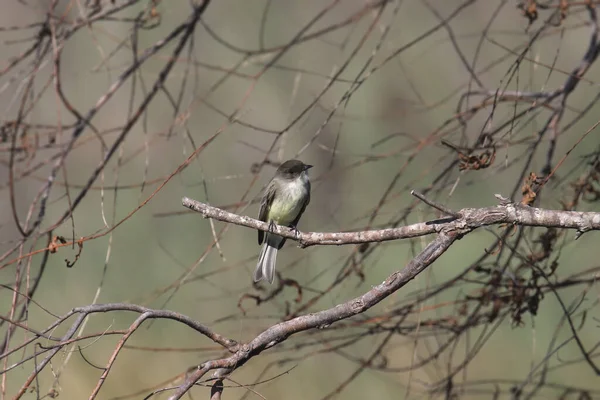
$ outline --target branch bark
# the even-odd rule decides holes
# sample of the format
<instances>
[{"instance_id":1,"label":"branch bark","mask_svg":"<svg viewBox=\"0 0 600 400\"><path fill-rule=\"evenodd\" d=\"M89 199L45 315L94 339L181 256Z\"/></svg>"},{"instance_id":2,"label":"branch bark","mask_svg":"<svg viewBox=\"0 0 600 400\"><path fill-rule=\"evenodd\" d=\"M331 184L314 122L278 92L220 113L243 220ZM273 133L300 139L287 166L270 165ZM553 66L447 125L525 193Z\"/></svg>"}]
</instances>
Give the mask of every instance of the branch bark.
<instances>
[{"instance_id":1,"label":"branch bark","mask_svg":"<svg viewBox=\"0 0 600 400\"><path fill-rule=\"evenodd\" d=\"M334 245L355 244L386 241L418 237L441 232L445 230L461 230L463 234L484 226L503 224L509 224L525 226L572 229L576 229L580 234L592 230L600 230L600 213L541 209L508 202L497 206L478 208L464 208L455 213L458 218L453 217L418 223L396 228L350 232L300 232L285 226L275 225L271 231L281 236L297 241L300 247L307 247L317 245ZM183 206L197 212L201 213L203 217L265 231L269 231L269 224L247 216L237 215L192 199L184 197L182 201Z\"/></svg>"}]
</instances>

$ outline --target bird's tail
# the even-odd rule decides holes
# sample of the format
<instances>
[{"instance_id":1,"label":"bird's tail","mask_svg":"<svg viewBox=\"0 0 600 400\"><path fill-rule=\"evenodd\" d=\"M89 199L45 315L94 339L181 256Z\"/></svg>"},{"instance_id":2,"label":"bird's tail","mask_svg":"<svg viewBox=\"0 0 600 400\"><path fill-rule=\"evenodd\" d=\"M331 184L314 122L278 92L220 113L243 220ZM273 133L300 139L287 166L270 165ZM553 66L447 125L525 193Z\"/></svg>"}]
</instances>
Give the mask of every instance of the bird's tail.
<instances>
[{"instance_id":1,"label":"bird's tail","mask_svg":"<svg viewBox=\"0 0 600 400\"><path fill-rule=\"evenodd\" d=\"M272 284L274 279L274 274L275 268L278 249L270 244L268 240L264 244L262 248L254 274L254 281L257 282L264 278L270 283Z\"/></svg>"}]
</instances>

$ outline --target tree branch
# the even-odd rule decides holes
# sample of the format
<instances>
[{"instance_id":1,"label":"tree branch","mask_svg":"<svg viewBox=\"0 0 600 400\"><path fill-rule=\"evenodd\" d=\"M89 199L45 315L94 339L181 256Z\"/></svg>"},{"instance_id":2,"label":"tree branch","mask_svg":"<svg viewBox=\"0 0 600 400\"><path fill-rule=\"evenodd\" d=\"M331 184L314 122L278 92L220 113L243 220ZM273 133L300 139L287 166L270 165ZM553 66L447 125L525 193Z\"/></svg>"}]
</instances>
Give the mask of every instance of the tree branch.
<instances>
[{"instance_id":1,"label":"tree branch","mask_svg":"<svg viewBox=\"0 0 600 400\"><path fill-rule=\"evenodd\" d=\"M242 344L237 352L230 357L209 361L200 365L198 370L191 374L170 399L175 400L179 399L201 378L211 369L220 369L214 373L214 378L220 378L245 364L249 360L263 351L285 340L294 334L315 328L324 329L336 322L364 312L377 304L402 287L430 265L449 248L451 244L463 235L456 232L443 232L401 270L393 273L383 282L364 294L328 309L318 312L300 316L274 325L264 331L247 344Z\"/></svg>"},{"instance_id":2,"label":"tree branch","mask_svg":"<svg viewBox=\"0 0 600 400\"><path fill-rule=\"evenodd\" d=\"M465 233L484 226L503 224L510 224L524 226L550 227L569 229L576 229L580 234L592 230L600 230L600 212L584 212L542 209L518 204L509 203L491 207L477 208L464 208L455 213L459 218L444 219L418 223L396 228L350 232L301 232L284 226L274 225L272 232L284 237L297 241L301 247L305 247L317 245L335 245L369 243L418 237L443 231L460 229ZM269 232L269 224L250 217L239 215L184 197L182 201L183 206L200 213L205 217Z\"/></svg>"}]
</instances>

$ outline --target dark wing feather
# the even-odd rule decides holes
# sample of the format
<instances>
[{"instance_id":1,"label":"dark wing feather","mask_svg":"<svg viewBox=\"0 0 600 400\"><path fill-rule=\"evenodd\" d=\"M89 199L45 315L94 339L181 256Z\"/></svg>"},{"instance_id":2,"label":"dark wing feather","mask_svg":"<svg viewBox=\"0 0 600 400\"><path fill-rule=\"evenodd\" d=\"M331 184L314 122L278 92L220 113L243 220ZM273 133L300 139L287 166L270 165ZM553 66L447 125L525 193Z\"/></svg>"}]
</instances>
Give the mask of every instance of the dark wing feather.
<instances>
[{"instance_id":1,"label":"dark wing feather","mask_svg":"<svg viewBox=\"0 0 600 400\"><path fill-rule=\"evenodd\" d=\"M260 206L258 219L264 222L268 223L267 218L269 210L276 192L276 186L271 182L266 189L264 194L261 200L261 204ZM258 230L258 243L259 245L263 243L265 232L261 230Z\"/></svg>"}]
</instances>

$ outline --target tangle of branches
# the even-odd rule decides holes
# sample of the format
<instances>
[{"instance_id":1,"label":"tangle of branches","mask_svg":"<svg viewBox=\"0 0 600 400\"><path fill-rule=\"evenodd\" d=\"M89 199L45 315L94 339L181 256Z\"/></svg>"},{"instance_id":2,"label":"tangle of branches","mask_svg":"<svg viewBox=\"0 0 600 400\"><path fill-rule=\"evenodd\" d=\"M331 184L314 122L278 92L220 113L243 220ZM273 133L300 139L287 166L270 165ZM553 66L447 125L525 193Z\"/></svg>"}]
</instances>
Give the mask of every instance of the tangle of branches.
<instances>
[{"instance_id":1,"label":"tangle of branches","mask_svg":"<svg viewBox=\"0 0 600 400\"><path fill-rule=\"evenodd\" d=\"M0 398L178 399L188 395L197 398L535 398L586 399L600 396L597 236L600 229L600 142L597 135L600 38L597 0L377 0L277 1L51 0L5 0L0 17L0 172ZM298 230L266 224L254 218L263 187L281 161L296 157L311 163L312 200ZM255 230L272 230L289 239L279 256L275 284L251 283L258 250Z\"/></svg>"}]
</instances>

